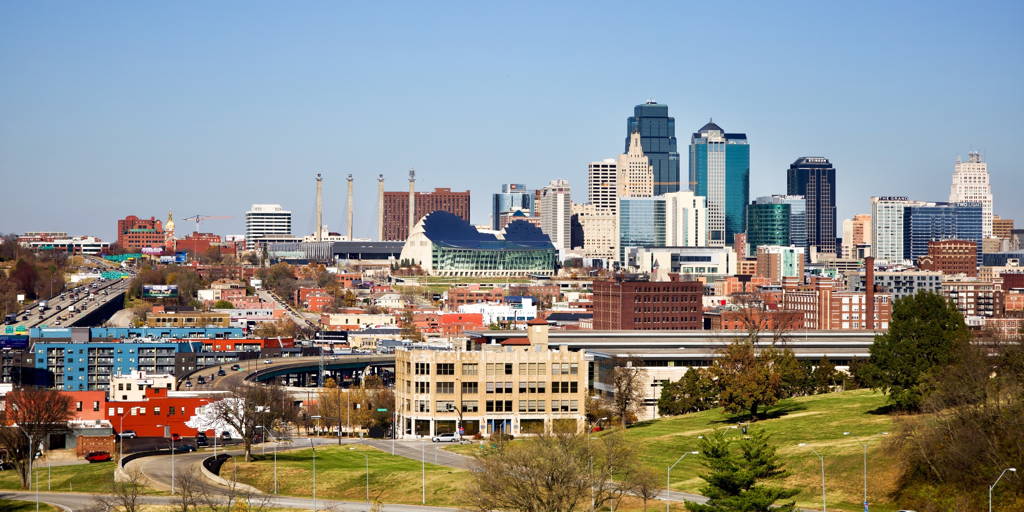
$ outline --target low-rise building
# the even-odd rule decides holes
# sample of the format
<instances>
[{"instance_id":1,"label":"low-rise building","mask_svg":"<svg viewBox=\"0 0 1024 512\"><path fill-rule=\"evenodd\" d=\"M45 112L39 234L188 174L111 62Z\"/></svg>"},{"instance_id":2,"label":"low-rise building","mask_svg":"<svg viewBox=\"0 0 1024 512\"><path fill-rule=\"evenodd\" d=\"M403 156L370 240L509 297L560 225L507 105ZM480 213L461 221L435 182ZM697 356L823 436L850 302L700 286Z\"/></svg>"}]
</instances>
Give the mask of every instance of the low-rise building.
<instances>
[{"instance_id":1,"label":"low-rise building","mask_svg":"<svg viewBox=\"0 0 1024 512\"><path fill-rule=\"evenodd\" d=\"M225 312L213 311L209 312L197 311L176 311L168 312L151 312L146 314L146 326L151 327L231 327L231 318L229 314Z\"/></svg>"},{"instance_id":2,"label":"low-rise building","mask_svg":"<svg viewBox=\"0 0 1024 512\"><path fill-rule=\"evenodd\" d=\"M530 323L526 337L507 339L504 344L484 345L473 351L443 351L400 348L396 350L396 376L395 393L399 435L403 437L433 436L442 433L462 432L465 436L503 433L518 436L558 431L578 432L584 428L587 390L587 357L585 351L550 350L548 346L548 326L544 321L535 320Z\"/></svg>"},{"instance_id":3,"label":"low-rise building","mask_svg":"<svg viewBox=\"0 0 1024 512\"><path fill-rule=\"evenodd\" d=\"M656 281L636 276L625 276L609 280L596 280L593 286L594 291L593 328L599 330L692 330L703 329L702 299L704 287L700 281L682 281L677 274L670 274L670 281Z\"/></svg>"}]
</instances>

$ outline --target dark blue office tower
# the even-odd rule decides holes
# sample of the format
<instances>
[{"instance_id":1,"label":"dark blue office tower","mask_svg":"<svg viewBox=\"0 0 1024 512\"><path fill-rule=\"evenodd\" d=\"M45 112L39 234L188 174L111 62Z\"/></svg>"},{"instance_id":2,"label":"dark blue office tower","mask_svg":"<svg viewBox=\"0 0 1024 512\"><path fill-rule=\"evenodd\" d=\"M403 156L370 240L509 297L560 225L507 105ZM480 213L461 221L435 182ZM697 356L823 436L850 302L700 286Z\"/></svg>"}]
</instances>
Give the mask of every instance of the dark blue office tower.
<instances>
[{"instance_id":1,"label":"dark blue office tower","mask_svg":"<svg viewBox=\"0 0 1024 512\"><path fill-rule=\"evenodd\" d=\"M634 131L639 131L644 154L648 157L654 169L654 195L680 191L679 155L677 149L674 118L668 116L668 106L651 101L635 106L634 115L628 118L624 153L628 152L630 136Z\"/></svg>"}]
</instances>

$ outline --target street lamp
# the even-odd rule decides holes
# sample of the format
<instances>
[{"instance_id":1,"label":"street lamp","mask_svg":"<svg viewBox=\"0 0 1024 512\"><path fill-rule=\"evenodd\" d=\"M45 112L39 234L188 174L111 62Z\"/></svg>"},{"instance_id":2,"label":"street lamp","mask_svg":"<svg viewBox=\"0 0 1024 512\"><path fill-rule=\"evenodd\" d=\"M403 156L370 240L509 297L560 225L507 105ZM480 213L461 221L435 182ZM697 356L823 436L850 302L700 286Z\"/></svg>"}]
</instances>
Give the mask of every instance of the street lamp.
<instances>
[{"instance_id":1,"label":"street lamp","mask_svg":"<svg viewBox=\"0 0 1024 512\"><path fill-rule=\"evenodd\" d=\"M312 438L309 438L310 443L312 451L312 490L313 508L313 512L317 512L318 508L317 506L316 493L316 455L314 443Z\"/></svg>"},{"instance_id":2,"label":"street lamp","mask_svg":"<svg viewBox=\"0 0 1024 512\"><path fill-rule=\"evenodd\" d=\"M273 450L273 460L274 490L274 494L278 494L278 487L277 464L277 457L276 455L278 446L275 446ZM264 435L273 435L270 430L262 425L257 425L256 428L258 429L262 429Z\"/></svg>"},{"instance_id":3,"label":"street lamp","mask_svg":"<svg viewBox=\"0 0 1024 512\"><path fill-rule=\"evenodd\" d=\"M666 476L666 504L665 502L666 512L670 511L669 510L670 504L668 498L670 491L670 476L671 470L687 456L692 454L696 455L700 453L697 451L690 451L682 454L674 463L667 467Z\"/></svg>"},{"instance_id":4,"label":"street lamp","mask_svg":"<svg viewBox=\"0 0 1024 512\"><path fill-rule=\"evenodd\" d=\"M864 487L863 494L863 503L865 512L869 511L868 490L868 478L867 473L868 471L867 460L868 442L861 443L863 448L863 483ZM888 432L881 432L880 435L888 435ZM844 432L843 435L849 435L849 432Z\"/></svg>"},{"instance_id":5,"label":"street lamp","mask_svg":"<svg viewBox=\"0 0 1024 512\"><path fill-rule=\"evenodd\" d=\"M812 453L818 457L819 457L821 466L821 475L822 481L821 485L822 489L822 512L827 512L826 493L826 485L824 465L824 459L822 455L812 449ZM807 446L806 443L801 443L797 446Z\"/></svg>"},{"instance_id":6,"label":"street lamp","mask_svg":"<svg viewBox=\"0 0 1024 512\"><path fill-rule=\"evenodd\" d=\"M988 508L989 512L992 512L993 497L993 490L1005 473L1008 472L1016 473L1017 469L1014 467L1009 467L1001 472L999 476L993 484L989 487L988 492L988 496L989 506Z\"/></svg>"}]
</instances>

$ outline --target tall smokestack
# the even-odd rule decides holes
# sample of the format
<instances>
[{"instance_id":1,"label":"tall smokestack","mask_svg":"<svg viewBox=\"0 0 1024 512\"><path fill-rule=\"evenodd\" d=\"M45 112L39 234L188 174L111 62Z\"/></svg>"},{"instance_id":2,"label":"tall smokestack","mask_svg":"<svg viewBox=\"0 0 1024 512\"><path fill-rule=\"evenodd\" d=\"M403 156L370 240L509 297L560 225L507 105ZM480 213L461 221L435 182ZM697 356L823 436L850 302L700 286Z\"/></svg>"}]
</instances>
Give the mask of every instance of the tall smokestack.
<instances>
[{"instance_id":1,"label":"tall smokestack","mask_svg":"<svg viewBox=\"0 0 1024 512\"><path fill-rule=\"evenodd\" d=\"M321 174L318 172L315 179L316 183L316 215L315 222L316 226L315 239L317 242L322 241L322 232L323 228L322 219L322 185L323 179Z\"/></svg>"},{"instance_id":2,"label":"tall smokestack","mask_svg":"<svg viewBox=\"0 0 1024 512\"><path fill-rule=\"evenodd\" d=\"M347 180L347 210L346 214L347 218L347 234L349 242L353 240L353 175L348 173Z\"/></svg>"},{"instance_id":3,"label":"tall smokestack","mask_svg":"<svg viewBox=\"0 0 1024 512\"><path fill-rule=\"evenodd\" d=\"M408 230L407 237L412 234L414 226L416 220L415 215L415 194L414 190L415 178L415 170L410 169L409 173L408 212Z\"/></svg>"},{"instance_id":4,"label":"tall smokestack","mask_svg":"<svg viewBox=\"0 0 1024 512\"><path fill-rule=\"evenodd\" d=\"M865 328L868 330L874 330L875 305L874 300L875 287L874 282L874 256L868 256L864 258L865 266L865 287L866 317Z\"/></svg>"},{"instance_id":5,"label":"tall smokestack","mask_svg":"<svg viewBox=\"0 0 1024 512\"><path fill-rule=\"evenodd\" d=\"M383 174L379 174L378 179L378 201L377 210L378 214L377 233L377 239L383 242L384 236L384 218L383 214L384 204L384 179Z\"/></svg>"}]
</instances>

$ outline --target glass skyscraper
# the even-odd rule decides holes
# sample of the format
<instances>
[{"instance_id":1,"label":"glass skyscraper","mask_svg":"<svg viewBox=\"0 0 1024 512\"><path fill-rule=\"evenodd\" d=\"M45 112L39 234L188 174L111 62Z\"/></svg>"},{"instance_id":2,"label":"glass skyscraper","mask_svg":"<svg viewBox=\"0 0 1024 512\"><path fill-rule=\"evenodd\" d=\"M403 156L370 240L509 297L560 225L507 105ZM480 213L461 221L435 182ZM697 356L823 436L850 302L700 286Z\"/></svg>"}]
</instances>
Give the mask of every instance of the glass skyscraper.
<instances>
[{"instance_id":1,"label":"glass skyscraper","mask_svg":"<svg viewBox=\"0 0 1024 512\"><path fill-rule=\"evenodd\" d=\"M903 240L904 259L913 261L928 254L928 241L951 240L951 239L973 241L978 245L978 264L981 264L981 244L983 236L983 206L979 203L934 203L926 205L905 207L903 218Z\"/></svg>"},{"instance_id":2,"label":"glass skyscraper","mask_svg":"<svg viewBox=\"0 0 1024 512\"><path fill-rule=\"evenodd\" d=\"M631 134L639 130L643 152L649 159L654 169L654 195L680 191L679 156L675 134L675 119L668 116L668 106L652 101L634 107L634 115L628 118L624 149L624 153L628 153Z\"/></svg>"},{"instance_id":3,"label":"glass skyscraper","mask_svg":"<svg viewBox=\"0 0 1024 512\"><path fill-rule=\"evenodd\" d=\"M501 184L501 193L495 193L492 197L492 229L499 230L504 226L501 223L502 216L510 216L517 211L522 211L528 216L534 215L534 195L533 191L527 190L524 184Z\"/></svg>"},{"instance_id":4,"label":"glass skyscraper","mask_svg":"<svg viewBox=\"0 0 1024 512\"><path fill-rule=\"evenodd\" d=\"M619 255L620 261L624 261L626 247L664 247L666 239L666 202L660 198L621 198L619 202L619 218L618 237Z\"/></svg>"},{"instance_id":5,"label":"glass skyscraper","mask_svg":"<svg viewBox=\"0 0 1024 512\"><path fill-rule=\"evenodd\" d=\"M818 252L836 254L836 193L835 184L836 170L826 157L800 157L789 167L787 175L787 193L791 195L800 195L805 198L807 211L807 245L817 247Z\"/></svg>"},{"instance_id":6,"label":"glass skyscraper","mask_svg":"<svg viewBox=\"0 0 1024 512\"><path fill-rule=\"evenodd\" d=\"M733 243L735 234L744 232L747 224L746 214L749 196L750 153L746 135L741 133L725 133L716 123L710 122L692 135L689 151L689 173L690 189L698 195L706 197L708 205L708 245L719 246Z\"/></svg>"},{"instance_id":7,"label":"glass skyscraper","mask_svg":"<svg viewBox=\"0 0 1024 512\"><path fill-rule=\"evenodd\" d=\"M774 195L756 198L749 206L747 213L747 246L750 254L755 254L758 246L765 245L792 246L806 248L807 243L806 228L806 210L805 201L802 196Z\"/></svg>"}]
</instances>

